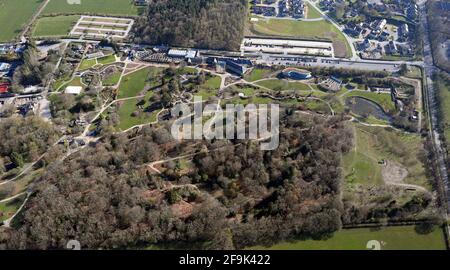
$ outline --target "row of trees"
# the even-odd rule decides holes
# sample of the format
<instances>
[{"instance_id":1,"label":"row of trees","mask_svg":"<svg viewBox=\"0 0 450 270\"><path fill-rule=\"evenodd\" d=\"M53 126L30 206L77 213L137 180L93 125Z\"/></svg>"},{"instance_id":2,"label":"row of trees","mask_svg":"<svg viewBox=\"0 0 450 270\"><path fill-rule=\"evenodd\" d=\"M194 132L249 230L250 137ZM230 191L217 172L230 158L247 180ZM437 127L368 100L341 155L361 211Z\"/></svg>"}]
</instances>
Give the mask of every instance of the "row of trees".
<instances>
[{"instance_id":1,"label":"row of trees","mask_svg":"<svg viewBox=\"0 0 450 270\"><path fill-rule=\"evenodd\" d=\"M152 1L149 5L146 14L137 20L133 39L137 42L144 42L152 44L166 44L170 45L191 47L234 50L238 49L243 36L247 8L247 0L167 0L165 1Z\"/></svg>"}]
</instances>

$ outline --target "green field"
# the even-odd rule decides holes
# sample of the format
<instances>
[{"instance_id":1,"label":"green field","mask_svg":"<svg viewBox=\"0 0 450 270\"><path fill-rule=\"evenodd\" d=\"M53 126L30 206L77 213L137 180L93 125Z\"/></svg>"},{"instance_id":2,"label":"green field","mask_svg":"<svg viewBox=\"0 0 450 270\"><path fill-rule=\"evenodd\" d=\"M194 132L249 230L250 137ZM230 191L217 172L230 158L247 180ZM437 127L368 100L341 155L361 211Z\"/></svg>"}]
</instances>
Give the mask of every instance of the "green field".
<instances>
[{"instance_id":1,"label":"green field","mask_svg":"<svg viewBox=\"0 0 450 270\"><path fill-rule=\"evenodd\" d=\"M370 133L366 133L355 126L355 147L347 154L343 156L343 164L345 180L349 183L358 183L372 185L379 185L384 184L381 173L381 167L378 163L382 158L373 150L373 139Z\"/></svg>"},{"instance_id":2,"label":"green field","mask_svg":"<svg viewBox=\"0 0 450 270\"><path fill-rule=\"evenodd\" d=\"M344 176L347 183L351 184L353 183L371 185L379 185L384 183L381 173L382 166L379 162L386 160L394 162L407 169L408 175L403 181L407 183L419 185L428 189L432 189L426 178L424 165L420 160L420 155L423 150L422 143L420 136L413 134L408 134L387 128L377 127L369 127L358 124L354 124L355 143L354 148L350 152L343 156L343 164Z\"/></svg>"},{"instance_id":3,"label":"green field","mask_svg":"<svg viewBox=\"0 0 450 270\"><path fill-rule=\"evenodd\" d=\"M244 79L247 81L251 82L259 80L264 78L274 71L267 69L255 68L251 70L251 72L246 75L245 75Z\"/></svg>"},{"instance_id":4,"label":"green field","mask_svg":"<svg viewBox=\"0 0 450 270\"><path fill-rule=\"evenodd\" d=\"M32 33L33 37L46 37L63 36L67 36L70 32L72 28L76 23L80 16L76 15L70 15L68 16L44 17L38 19Z\"/></svg>"},{"instance_id":5,"label":"green field","mask_svg":"<svg viewBox=\"0 0 450 270\"><path fill-rule=\"evenodd\" d=\"M257 82L256 84L273 90L276 91L297 90L312 90L312 88L308 85L304 83L300 82L293 82L285 80L273 79L267 79L269 80L265 80Z\"/></svg>"},{"instance_id":6,"label":"green field","mask_svg":"<svg viewBox=\"0 0 450 270\"><path fill-rule=\"evenodd\" d=\"M79 77L75 77L69 82L64 83L62 82L58 82L58 87L53 86L55 90L58 89L58 91L64 91L66 87L71 86L80 86L84 88L87 86L85 85L81 82L81 78Z\"/></svg>"},{"instance_id":7,"label":"green field","mask_svg":"<svg viewBox=\"0 0 450 270\"><path fill-rule=\"evenodd\" d=\"M326 240L303 240L288 242L283 242L270 247L258 246L251 248L258 250L265 250L269 249L274 250L366 250L367 241L374 240L381 242L381 250L442 250L446 249L445 241L443 233L441 229L437 228L431 233L425 235L419 234L415 231L414 226L393 226L379 229L364 228L352 229L344 229L335 233L332 237Z\"/></svg>"},{"instance_id":8,"label":"green field","mask_svg":"<svg viewBox=\"0 0 450 270\"><path fill-rule=\"evenodd\" d=\"M204 84L199 87L199 90L193 95L200 96L201 96L203 100L207 99L216 95L220 87L221 82L221 78L218 76L212 76L206 80Z\"/></svg>"},{"instance_id":9,"label":"green field","mask_svg":"<svg viewBox=\"0 0 450 270\"><path fill-rule=\"evenodd\" d=\"M51 0L43 12L43 14L82 14L80 13L89 14L122 15L138 15L142 12L142 8L135 7L132 0L81 0L82 4L79 5L75 4L70 4L65 0Z\"/></svg>"},{"instance_id":10,"label":"green field","mask_svg":"<svg viewBox=\"0 0 450 270\"><path fill-rule=\"evenodd\" d=\"M112 86L116 85L119 81L121 76L121 72L116 72L108 77L104 80L103 81L103 85L106 86Z\"/></svg>"},{"instance_id":11,"label":"green field","mask_svg":"<svg viewBox=\"0 0 450 270\"><path fill-rule=\"evenodd\" d=\"M98 58L97 61L99 64L106 65L113 63L116 61L115 55L114 54L110 54L112 55L108 55L103 57Z\"/></svg>"},{"instance_id":12,"label":"green field","mask_svg":"<svg viewBox=\"0 0 450 270\"><path fill-rule=\"evenodd\" d=\"M143 91L149 79L153 79L157 78L160 74L162 70L161 68L144 68L123 77L119 88L118 99L137 96Z\"/></svg>"},{"instance_id":13,"label":"green field","mask_svg":"<svg viewBox=\"0 0 450 270\"><path fill-rule=\"evenodd\" d=\"M300 21L294 20L272 19L265 19L258 17L259 21L250 23L249 31L256 35L284 36L308 39L325 39L332 40L336 57L345 57L349 58L351 55L351 48L342 32L326 20L314 21Z\"/></svg>"},{"instance_id":14,"label":"green field","mask_svg":"<svg viewBox=\"0 0 450 270\"><path fill-rule=\"evenodd\" d=\"M133 112L138 111L139 109L137 104L139 100L135 99L131 99L124 101L120 102L118 113L120 119L119 123L116 127L116 129L122 131L130 128L134 126L144 124L151 123L156 121L159 110L151 112L142 112L137 116L132 116ZM142 106L145 108L149 106L150 104L148 100L154 92L149 91L145 98L146 103Z\"/></svg>"},{"instance_id":15,"label":"green field","mask_svg":"<svg viewBox=\"0 0 450 270\"><path fill-rule=\"evenodd\" d=\"M83 59L79 67L80 72L81 71L86 70L96 65L97 63L96 59Z\"/></svg>"},{"instance_id":16,"label":"green field","mask_svg":"<svg viewBox=\"0 0 450 270\"><path fill-rule=\"evenodd\" d=\"M15 39L19 35L23 28L37 10L43 0L0 0L0 42L4 42L9 41Z\"/></svg>"}]
</instances>

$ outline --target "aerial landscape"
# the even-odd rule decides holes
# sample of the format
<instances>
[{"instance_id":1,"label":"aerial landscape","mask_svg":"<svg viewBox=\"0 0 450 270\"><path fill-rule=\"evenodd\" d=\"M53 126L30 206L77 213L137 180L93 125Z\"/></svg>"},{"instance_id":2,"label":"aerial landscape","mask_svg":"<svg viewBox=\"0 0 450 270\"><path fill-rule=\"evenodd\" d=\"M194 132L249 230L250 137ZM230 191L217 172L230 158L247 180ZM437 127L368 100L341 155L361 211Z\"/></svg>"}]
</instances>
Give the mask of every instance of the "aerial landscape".
<instances>
[{"instance_id":1,"label":"aerial landscape","mask_svg":"<svg viewBox=\"0 0 450 270\"><path fill-rule=\"evenodd\" d=\"M0 250L144 250L148 252L166 250L240 250L245 251L304 250L448 250L450 242L450 181L450 26L450 2L446 0L0 0Z\"/></svg>"}]
</instances>

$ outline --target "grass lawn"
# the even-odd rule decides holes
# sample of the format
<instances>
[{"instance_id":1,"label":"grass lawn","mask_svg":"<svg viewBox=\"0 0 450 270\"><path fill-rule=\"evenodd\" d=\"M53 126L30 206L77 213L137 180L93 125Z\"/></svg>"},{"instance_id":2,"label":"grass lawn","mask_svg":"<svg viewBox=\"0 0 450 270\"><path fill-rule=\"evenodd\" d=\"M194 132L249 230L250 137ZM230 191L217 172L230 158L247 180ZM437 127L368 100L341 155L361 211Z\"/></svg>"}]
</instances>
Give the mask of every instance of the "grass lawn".
<instances>
[{"instance_id":1,"label":"grass lawn","mask_svg":"<svg viewBox=\"0 0 450 270\"><path fill-rule=\"evenodd\" d=\"M314 21L300 21L294 20L272 19L266 19L258 17L260 19L256 22L251 22L249 31L256 35L286 36L307 39L325 39L332 40L336 57L345 57L349 58L351 55L351 48L342 32L326 20Z\"/></svg>"},{"instance_id":2,"label":"grass lawn","mask_svg":"<svg viewBox=\"0 0 450 270\"><path fill-rule=\"evenodd\" d=\"M103 81L103 85L106 86L112 86L116 85L119 81L121 76L121 72L117 72L113 74L112 74L104 80Z\"/></svg>"},{"instance_id":3,"label":"grass lawn","mask_svg":"<svg viewBox=\"0 0 450 270\"><path fill-rule=\"evenodd\" d=\"M270 249L273 250L366 250L367 241L376 240L380 242L382 250L444 250L446 247L443 233L441 229L437 228L431 233L425 235L419 234L415 231L414 226L394 226L390 227L384 227L380 229L370 228L344 229L337 232L330 238L326 240L301 240L289 242L283 242L270 247L256 246L251 249L264 250Z\"/></svg>"},{"instance_id":4,"label":"grass lawn","mask_svg":"<svg viewBox=\"0 0 450 270\"><path fill-rule=\"evenodd\" d=\"M381 59L383 60L394 61L413 61L414 59L414 57L407 56L391 55L383 55Z\"/></svg>"},{"instance_id":5,"label":"grass lawn","mask_svg":"<svg viewBox=\"0 0 450 270\"><path fill-rule=\"evenodd\" d=\"M69 82L65 83L58 83L59 87L60 87L58 91L64 91L67 86L79 86L83 87L84 90L85 86L81 81L81 78L79 77L75 77L74 79ZM59 88L54 88L55 90Z\"/></svg>"},{"instance_id":6,"label":"grass lawn","mask_svg":"<svg viewBox=\"0 0 450 270\"><path fill-rule=\"evenodd\" d=\"M57 14L90 13L112 15L138 15L142 12L143 8L139 8L135 6L131 0L81 0L82 4L79 5L75 4L69 4L67 0L51 0L43 12L43 14L52 14L59 13Z\"/></svg>"},{"instance_id":7,"label":"grass lawn","mask_svg":"<svg viewBox=\"0 0 450 270\"><path fill-rule=\"evenodd\" d=\"M104 56L97 59L97 61L99 64L106 65L116 62L116 59L114 54L112 54L110 55Z\"/></svg>"},{"instance_id":8,"label":"grass lawn","mask_svg":"<svg viewBox=\"0 0 450 270\"><path fill-rule=\"evenodd\" d=\"M205 85L207 87L213 90L219 90L221 82L221 77L217 76L214 76L206 80Z\"/></svg>"},{"instance_id":9,"label":"grass lawn","mask_svg":"<svg viewBox=\"0 0 450 270\"><path fill-rule=\"evenodd\" d=\"M217 96L216 95L220 87L221 79L219 76L212 76L206 80L204 84L200 86L198 91L193 95L197 96L201 96L203 100L207 100L211 97Z\"/></svg>"},{"instance_id":10,"label":"grass lawn","mask_svg":"<svg viewBox=\"0 0 450 270\"><path fill-rule=\"evenodd\" d=\"M137 96L143 91L146 85L148 79L154 78L154 77L158 76L163 69L161 68L155 68L151 67L149 68L144 68L123 77L119 88L118 99Z\"/></svg>"},{"instance_id":11,"label":"grass lawn","mask_svg":"<svg viewBox=\"0 0 450 270\"><path fill-rule=\"evenodd\" d=\"M80 71L89 69L90 68L96 65L97 63L96 59L83 59L79 67L79 69Z\"/></svg>"},{"instance_id":12,"label":"grass lawn","mask_svg":"<svg viewBox=\"0 0 450 270\"><path fill-rule=\"evenodd\" d=\"M312 19L321 18L322 16L320 12L316 9L309 3L307 3L308 10L306 18L308 19Z\"/></svg>"},{"instance_id":13,"label":"grass lawn","mask_svg":"<svg viewBox=\"0 0 450 270\"><path fill-rule=\"evenodd\" d=\"M23 29L23 28L37 10L40 4L42 4L43 0L0 0L0 42L4 42L12 40L18 36Z\"/></svg>"},{"instance_id":14,"label":"grass lawn","mask_svg":"<svg viewBox=\"0 0 450 270\"><path fill-rule=\"evenodd\" d=\"M80 16L76 15L70 15L68 16L44 17L38 19L32 33L32 37L48 37L63 36L67 36L70 32L72 28L76 23Z\"/></svg>"},{"instance_id":15,"label":"grass lawn","mask_svg":"<svg viewBox=\"0 0 450 270\"><path fill-rule=\"evenodd\" d=\"M196 68L192 67L184 67L182 68L177 70L177 71L179 74L194 75L198 74L198 70Z\"/></svg>"},{"instance_id":16,"label":"grass lawn","mask_svg":"<svg viewBox=\"0 0 450 270\"><path fill-rule=\"evenodd\" d=\"M415 134L408 134L388 128L378 127L369 127L358 124L354 124L355 138L355 148L343 156L343 167L345 180L350 184L354 183L372 185L384 184L381 174L382 165L377 163L384 159L395 162L408 170L408 175L404 180L405 183L415 184L430 189L432 189L426 178L424 165L420 160L420 156L423 149L423 143L421 137Z\"/></svg>"},{"instance_id":17,"label":"grass lawn","mask_svg":"<svg viewBox=\"0 0 450 270\"><path fill-rule=\"evenodd\" d=\"M407 77L421 79L422 77L422 75L421 68L420 68L416 66L410 66L409 65L407 74L405 76Z\"/></svg>"},{"instance_id":18,"label":"grass lawn","mask_svg":"<svg viewBox=\"0 0 450 270\"><path fill-rule=\"evenodd\" d=\"M140 110L137 105L138 101L137 99L131 99L121 102L120 103L118 113L120 121L116 128L117 130L122 131L130 128L134 126L149 123L156 121L159 110L151 112L142 112L137 116L132 116L133 112ZM145 108L149 106L150 104L148 101L151 95L146 95L146 103L142 106ZM148 93L153 93L152 91Z\"/></svg>"},{"instance_id":19,"label":"grass lawn","mask_svg":"<svg viewBox=\"0 0 450 270\"><path fill-rule=\"evenodd\" d=\"M270 80L265 80L255 83L258 85L271 89L275 91L298 90L310 90L312 89L308 85L301 82L293 82L285 80L273 79L268 79Z\"/></svg>"},{"instance_id":20,"label":"grass lawn","mask_svg":"<svg viewBox=\"0 0 450 270\"><path fill-rule=\"evenodd\" d=\"M20 207L24 201L26 197L25 193L24 195L18 197L12 200L6 202L0 203L0 221L3 221L8 219L12 217L17 211Z\"/></svg>"},{"instance_id":21,"label":"grass lawn","mask_svg":"<svg viewBox=\"0 0 450 270\"><path fill-rule=\"evenodd\" d=\"M384 184L381 173L381 165L378 163L381 157L374 153L371 134L366 133L354 126L355 130L355 147L350 152L343 156L343 162L344 176L347 183L358 183L372 185L379 185Z\"/></svg>"},{"instance_id":22,"label":"grass lawn","mask_svg":"<svg viewBox=\"0 0 450 270\"><path fill-rule=\"evenodd\" d=\"M365 98L370 100L376 103L382 107L385 112L394 112L396 108L394 103L391 98L391 95L387 93L379 93L368 91L361 91L355 90L348 93L347 96L348 97L356 96Z\"/></svg>"},{"instance_id":23,"label":"grass lawn","mask_svg":"<svg viewBox=\"0 0 450 270\"><path fill-rule=\"evenodd\" d=\"M245 75L244 79L247 81L251 82L265 78L267 75L273 72L273 71L269 69L253 68L249 74Z\"/></svg>"}]
</instances>

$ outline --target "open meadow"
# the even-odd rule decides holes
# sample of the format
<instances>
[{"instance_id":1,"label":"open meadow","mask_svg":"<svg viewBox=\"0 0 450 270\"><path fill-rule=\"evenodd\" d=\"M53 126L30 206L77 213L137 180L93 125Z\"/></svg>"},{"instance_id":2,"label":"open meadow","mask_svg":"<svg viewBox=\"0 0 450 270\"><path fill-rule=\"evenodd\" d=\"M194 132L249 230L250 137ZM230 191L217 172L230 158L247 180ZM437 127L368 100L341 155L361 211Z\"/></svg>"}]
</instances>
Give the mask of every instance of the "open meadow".
<instances>
[{"instance_id":1,"label":"open meadow","mask_svg":"<svg viewBox=\"0 0 450 270\"><path fill-rule=\"evenodd\" d=\"M20 33L36 11L37 11L39 6L43 3L43 0L0 0L0 42L5 42L10 41L16 38Z\"/></svg>"},{"instance_id":2,"label":"open meadow","mask_svg":"<svg viewBox=\"0 0 450 270\"><path fill-rule=\"evenodd\" d=\"M337 57L351 57L351 48L344 36L338 29L329 22L325 20L313 21L300 21L294 20L272 19L266 19L258 17L258 21L253 22L249 22L249 32L254 35L261 36L271 36L292 37L304 39L319 40L329 40L333 41L333 46Z\"/></svg>"},{"instance_id":3,"label":"open meadow","mask_svg":"<svg viewBox=\"0 0 450 270\"><path fill-rule=\"evenodd\" d=\"M75 13L79 14L84 13L100 14L109 15L116 15L135 16L139 15L142 9L135 6L132 0L82 0L80 4L70 4L65 0L51 0L43 12L44 15L55 14L71 14Z\"/></svg>"},{"instance_id":4,"label":"open meadow","mask_svg":"<svg viewBox=\"0 0 450 270\"><path fill-rule=\"evenodd\" d=\"M33 37L52 37L67 36L80 17L81 16L75 15L66 15L68 16L45 17L39 18L36 22L32 34Z\"/></svg>"},{"instance_id":5,"label":"open meadow","mask_svg":"<svg viewBox=\"0 0 450 270\"><path fill-rule=\"evenodd\" d=\"M333 234L333 236L325 240L300 240L280 243L270 247L258 246L251 248L258 250L347 250L365 250L368 241L375 240L381 242L381 250L444 250L446 247L443 232L439 227L429 234L418 234L415 230L414 226L391 226L393 227L372 228L343 229Z\"/></svg>"}]
</instances>

